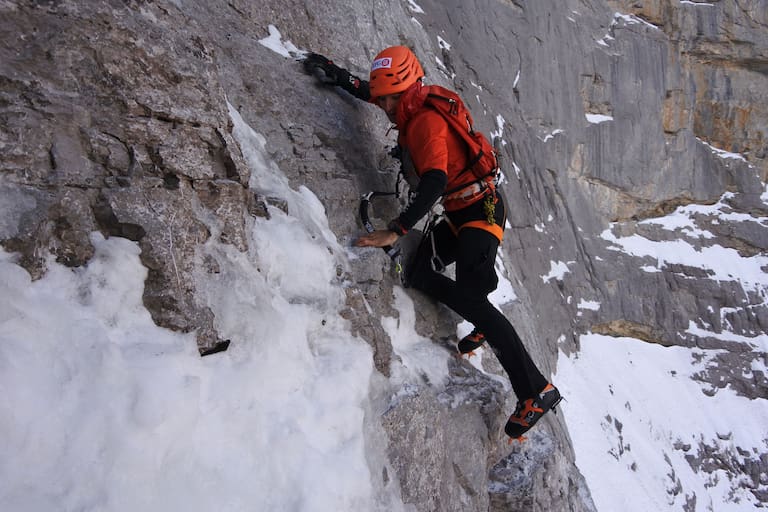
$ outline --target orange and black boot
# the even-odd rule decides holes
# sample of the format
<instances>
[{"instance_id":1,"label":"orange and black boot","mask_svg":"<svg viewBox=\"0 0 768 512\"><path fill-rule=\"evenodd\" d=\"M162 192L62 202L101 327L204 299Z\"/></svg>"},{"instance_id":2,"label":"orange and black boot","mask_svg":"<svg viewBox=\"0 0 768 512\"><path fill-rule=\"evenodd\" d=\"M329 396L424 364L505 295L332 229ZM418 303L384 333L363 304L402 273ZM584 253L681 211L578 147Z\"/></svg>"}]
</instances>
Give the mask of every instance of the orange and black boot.
<instances>
[{"instance_id":1,"label":"orange and black boot","mask_svg":"<svg viewBox=\"0 0 768 512\"><path fill-rule=\"evenodd\" d=\"M472 354L474 350L480 348L486 341L485 335L476 328L472 332L459 341L458 346L458 351L462 354Z\"/></svg>"},{"instance_id":2,"label":"orange and black boot","mask_svg":"<svg viewBox=\"0 0 768 512\"><path fill-rule=\"evenodd\" d=\"M543 390L539 393L537 397L531 398L518 402L517 406L514 412L510 417L505 427L505 432L511 439L521 439L523 435L535 425L548 411L552 410L558 405L562 398L557 388L550 383L548 383Z\"/></svg>"}]
</instances>

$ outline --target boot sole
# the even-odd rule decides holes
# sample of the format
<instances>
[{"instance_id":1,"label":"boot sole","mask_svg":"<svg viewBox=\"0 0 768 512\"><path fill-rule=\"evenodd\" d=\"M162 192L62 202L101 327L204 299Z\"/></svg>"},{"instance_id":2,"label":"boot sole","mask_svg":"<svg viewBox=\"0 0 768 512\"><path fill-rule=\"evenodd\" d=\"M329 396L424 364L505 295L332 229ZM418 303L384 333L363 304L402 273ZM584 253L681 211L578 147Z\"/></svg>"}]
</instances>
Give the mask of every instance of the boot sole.
<instances>
[{"instance_id":1,"label":"boot sole","mask_svg":"<svg viewBox=\"0 0 768 512\"><path fill-rule=\"evenodd\" d=\"M510 435L507 431L507 426L509 425L509 421L505 427L505 432L510 438L510 440L516 440L520 442L524 441L525 439L524 435L538 423L547 413L551 411L557 414L556 408L564 398L562 396L558 396L551 406L544 411L538 419L537 419L521 433L517 435ZM513 423L512 426L518 426L517 424Z\"/></svg>"}]
</instances>

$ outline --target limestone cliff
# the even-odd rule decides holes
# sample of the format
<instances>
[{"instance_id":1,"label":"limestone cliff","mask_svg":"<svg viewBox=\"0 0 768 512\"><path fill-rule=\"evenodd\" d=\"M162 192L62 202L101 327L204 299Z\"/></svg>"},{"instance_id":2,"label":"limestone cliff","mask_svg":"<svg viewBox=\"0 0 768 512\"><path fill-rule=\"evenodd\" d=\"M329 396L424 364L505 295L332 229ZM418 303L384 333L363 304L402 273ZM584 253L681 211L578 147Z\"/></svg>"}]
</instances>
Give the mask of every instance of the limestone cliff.
<instances>
[{"instance_id":1,"label":"limestone cliff","mask_svg":"<svg viewBox=\"0 0 768 512\"><path fill-rule=\"evenodd\" d=\"M216 262L199 256L198 246L211 237L246 251L245 217L269 215L266 205L286 206L249 185L249 172L233 134L227 101L265 138L272 159L295 186L305 185L322 200L337 238L348 243L361 230L355 214L361 192L393 188L397 165L386 153L393 140L382 113L342 92L318 86L295 62L259 43L273 25L297 47L322 53L365 78L370 59L384 46L406 43L421 57L429 81L455 88L467 101L481 130L501 135L510 224L504 246L504 263L519 299L505 308L542 370L553 372L558 351L575 352L579 335L588 331L637 337L655 343L722 347L722 363L700 378L720 387L726 378L749 397L768 397L766 377L743 371L763 355L743 346L689 333L690 321L750 336L768 329L765 297L682 266L646 274L635 259L615 254L600 233L641 234L655 240L668 235L643 221L685 205L724 202L731 211L764 219L768 207L762 197L768 172L768 1L732 0L714 2L575 0L427 0L413 1L217 0L0 1L0 240L6 250L20 252L24 266L36 278L45 273L45 253L72 267L86 264L94 253L88 236L93 230L138 241L148 274L143 301L158 325L185 332L196 331L201 352L225 346L214 317L196 289L197 272L217 272ZM451 369L451 384L440 394L426 385L374 417L389 435L386 450L391 468L372 472L397 481L404 501L419 510L593 510L593 505L575 463L566 426L558 415L546 419L524 447L506 447L499 432L515 401L496 382L457 362ZM392 289L398 282L385 255L368 251L352 264L345 315L374 349L376 368L386 378L393 349L378 317L392 314ZM768 250L766 223L727 225L712 223L717 243L751 256ZM457 318L413 292L420 315L416 326L438 344L450 343ZM541 282L554 261L567 262L568 278ZM445 398L471 385L475 398L453 408ZM395 214L394 201L375 211L379 224ZM600 300L600 311L579 309L579 300Z\"/></svg>"}]
</instances>

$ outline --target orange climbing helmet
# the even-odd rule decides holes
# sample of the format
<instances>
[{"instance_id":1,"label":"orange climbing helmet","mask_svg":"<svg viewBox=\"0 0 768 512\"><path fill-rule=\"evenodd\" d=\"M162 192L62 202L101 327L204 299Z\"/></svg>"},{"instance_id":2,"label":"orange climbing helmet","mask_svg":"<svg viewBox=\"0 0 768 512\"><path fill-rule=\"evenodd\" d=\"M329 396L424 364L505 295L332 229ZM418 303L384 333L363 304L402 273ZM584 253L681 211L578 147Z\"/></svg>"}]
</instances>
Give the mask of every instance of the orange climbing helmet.
<instances>
[{"instance_id":1,"label":"orange climbing helmet","mask_svg":"<svg viewBox=\"0 0 768 512\"><path fill-rule=\"evenodd\" d=\"M404 46L393 46L381 51L374 60L371 67L369 82L371 97L374 101L379 97L403 92L425 75L418 60L412 51Z\"/></svg>"}]
</instances>

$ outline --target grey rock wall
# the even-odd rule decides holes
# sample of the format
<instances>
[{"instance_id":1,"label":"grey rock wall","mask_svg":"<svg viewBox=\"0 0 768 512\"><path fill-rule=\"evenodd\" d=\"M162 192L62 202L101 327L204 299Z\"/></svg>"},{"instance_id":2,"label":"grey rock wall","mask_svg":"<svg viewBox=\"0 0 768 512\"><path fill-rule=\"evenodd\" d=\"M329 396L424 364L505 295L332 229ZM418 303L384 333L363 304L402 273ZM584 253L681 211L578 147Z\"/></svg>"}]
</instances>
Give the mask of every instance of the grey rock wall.
<instances>
[{"instance_id":1,"label":"grey rock wall","mask_svg":"<svg viewBox=\"0 0 768 512\"><path fill-rule=\"evenodd\" d=\"M149 273L143 300L158 325L186 332L197 330L201 352L222 344L212 312L197 299L194 272L217 272L215 262L199 258L195 249L211 236L246 251L245 216L268 215L266 205L280 203L249 187L249 172L231 133L227 100L267 139L270 155L294 186L307 185L324 203L333 231L347 243L361 230L354 216L360 192L393 187L395 163L386 155L393 138L381 113L341 92L319 87L295 63L258 44L272 23L298 47L323 53L364 77L371 58L384 46L407 43L421 58L430 81L455 88L468 100L479 127L487 133L502 128L510 223L505 242L505 264L519 299L505 308L542 369L553 372L558 350L575 351L579 334L589 331L638 337L649 342L724 345L716 340L679 335L694 318L720 324L719 308L733 308L727 321L743 334L768 330L768 314L760 298L683 268L657 274L642 273L632 258L616 255L599 236L613 222L613 231L661 239L666 233L637 222L689 203L713 204L729 191L732 211L765 215L761 181L768 179L766 128L768 124L768 2L736 0L700 5L664 0L653 2L596 1L420 0L421 14L408 1L164 1L5 1L0 4L0 236L4 248L17 252L34 278L45 273L46 253L75 268L93 256L88 234L95 230L137 241ZM399 482L403 499L420 510L593 510L592 501L574 462L566 427L557 415L543 421L529 444L507 447L499 431L515 402L496 383L457 361L442 395L426 384L377 412L390 441L386 453L395 475L372 471ZM376 369L388 376L393 348L377 317L393 314L391 292L396 280L383 253L369 252L351 265L346 316L374 349ZM766 397L766 382L745 381L743 368L751 362L742 347L724 346L723 364L700 378L719 385L727 374L750 396ZM417 328L440 344L449 344L457 318L413 292L419 314ZM718 226L718 242L750 255L765 251L768 240L765 225L751 228ZM551 261L570 262L568 279L541 284ZM705 144L744 155L747 161L719 159ZM445 404L470 386L473 399L456 409ZM376 210L376 223L393 217L398 205L385 203ZM602 302L599 312L577 311L580 298ZM594 124L587 116L608 116L612 120ZM451 45L441 48L437 35Z\"/></svg>"}]
</instances>

